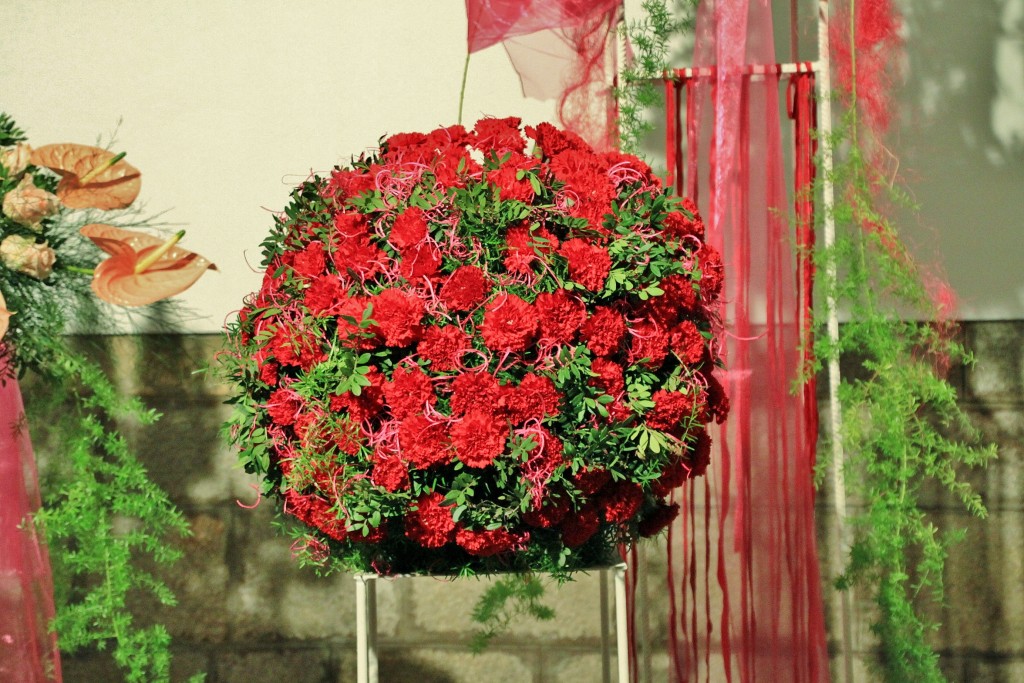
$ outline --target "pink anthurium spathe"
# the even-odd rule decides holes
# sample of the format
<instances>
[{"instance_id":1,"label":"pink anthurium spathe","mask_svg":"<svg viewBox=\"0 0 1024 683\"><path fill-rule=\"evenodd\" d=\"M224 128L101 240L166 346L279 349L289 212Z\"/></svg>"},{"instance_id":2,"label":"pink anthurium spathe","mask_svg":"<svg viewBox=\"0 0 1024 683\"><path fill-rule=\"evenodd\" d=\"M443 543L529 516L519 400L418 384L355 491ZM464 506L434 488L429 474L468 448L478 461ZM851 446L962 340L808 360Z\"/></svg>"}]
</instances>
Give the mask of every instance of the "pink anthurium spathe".
<instances>
[{"instance_id":1,"label":"pink anthurium spathe","mask_svg":"<svg viewBox=\"0 0 1024 683\"><path fill-rule=\"evenodd\" d=\"M110 303L125 306L142 306L176 295L188 288L208 269L216 270L216 266L200 255L177 246L185 231L181 231L166 240L143 233L95 223L82 227L80 232L111 256L95 268L92 289L99 298Z\"/></svg>"},{"instance_id":2,"label":"pink anthurium spathe","mask_svg":"<svg viewBox=\"0 0 1024 683\"><path fill-rule=\"evenodd\" d=\"M71 143L49 144L34 150L30 158L32 164L48 168L62 176L56 194L67 208L93 208L108 210L125 208L135 200L141 188L141 172L123 160L124 153L115 154L101 148Z\"/></svg>"}]
</instances>

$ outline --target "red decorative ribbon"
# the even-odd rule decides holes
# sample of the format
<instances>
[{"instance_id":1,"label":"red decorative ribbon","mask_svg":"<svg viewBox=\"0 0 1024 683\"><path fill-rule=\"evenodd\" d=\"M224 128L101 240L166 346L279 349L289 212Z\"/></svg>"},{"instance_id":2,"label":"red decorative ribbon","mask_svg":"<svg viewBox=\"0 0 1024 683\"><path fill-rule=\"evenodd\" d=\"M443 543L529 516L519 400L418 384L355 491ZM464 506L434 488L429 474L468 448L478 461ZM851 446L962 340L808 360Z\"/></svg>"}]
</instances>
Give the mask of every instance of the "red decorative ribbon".
<instances>
[{"instance_id":1,"label":"red decorative ribbon","mask_svg":"<svg viewBox=\"0 0 1024 683\"><path fill-rule=\"evenodd\" d=\"M52 579L47 549L32 523L32 514L39 508L38 475L25 419L20 389L15 378L8 378L0 388L0 680L15 683L38 683L62 681L56 635L47 631L54 614Z\"/></svg>"},{"instance_id":2,"label":"red decorative ribbon","mask_svg":"<svg viewBox=\"0 0 1024 683\"><path fill-rule=\"evenodd\" d=\"M815 536L813 474L817 421L813 384L795 396L789 389L807 358L800 343L809 339L810 288L814 272L807 261L794 262L783 173L778 105L779 68L749 66L775 64L770 7L763 3L736 1L703 4L698 23L695 62L697 76L682 78L672 88L672 101L686 87L686 150L679 148L679 122L673 121L666 136L673 185L698 200L708 225L708 241L726 257L725 372L722 377L731 401L730 419L718 435L709 476L680 490L683 518L670 535L669 560L672 677L674 681L723 680L819 683L829 678ZM809 189L814 170L812 77L802 73L792 81L790 103L797 121L796 218L801 245L813 246L813 206ZM718 586L714 595L709 575L714 571ZM679 177L685 157L686 178Z\"/></svg>"}]
</instances>

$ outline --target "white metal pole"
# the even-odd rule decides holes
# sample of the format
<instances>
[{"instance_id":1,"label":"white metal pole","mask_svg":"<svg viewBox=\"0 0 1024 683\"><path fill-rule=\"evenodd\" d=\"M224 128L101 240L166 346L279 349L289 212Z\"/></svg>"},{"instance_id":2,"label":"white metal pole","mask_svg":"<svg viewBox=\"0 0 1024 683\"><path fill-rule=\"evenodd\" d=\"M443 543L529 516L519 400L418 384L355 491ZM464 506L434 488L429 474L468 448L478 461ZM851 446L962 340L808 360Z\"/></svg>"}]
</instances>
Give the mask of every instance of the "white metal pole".
<instances>
[{"instance_id":1,"label":"white metal pole","mask_svg":"<svg viewBox=\"0 0 1024 683\"><path fill-rule=\"evenodd\" d=\"M612 567L614 579L617 641L617 655L618 683L629 683L630 677L630 663L629 658L630 650L627 607L626 573L627 567L625 563L621 563Z\"/></svg>"},{"instance_id":2,"label":"white metal pole","mask_svg":"<svg viewBox=\"0 0 1024 683\"><path fill-rule=\"evenodd\" d=\"M839 316L835 291L838 274L836 262L832 251L836 242L834 181L833 177L832 96L828 23L829 17L829 0L819 0L818 32L819 66L816 81L818 88L818 126L820 139L824 221L823 226L823 240L825 248L830 254L825 266L826 276L832 285L827 292L825 303L828 311L827 336L834 350L839 346ZM849 546L847 539L847 504L844 471L844 451L842 441L842 415L839 400L840 370L838 353L831 353L827 367L832 459L831 473L836 529L833 557L833 569L837 574L842 571ZM853 680L853 651L851 589L840 591L842 636L841 653L845 681L849 683Z\"/></svg>"},{"instance_id":3,"label":"white metal pole","mask_svg":"<svg viewBox=\"0 0 1024 683\"><path fill-rule=\"evenodd\" d=\"M354 576L356 587L357 652L357 683L378 683L377 630L376 576L371 574L358 574Z\"/></svg>"}]
</instances>

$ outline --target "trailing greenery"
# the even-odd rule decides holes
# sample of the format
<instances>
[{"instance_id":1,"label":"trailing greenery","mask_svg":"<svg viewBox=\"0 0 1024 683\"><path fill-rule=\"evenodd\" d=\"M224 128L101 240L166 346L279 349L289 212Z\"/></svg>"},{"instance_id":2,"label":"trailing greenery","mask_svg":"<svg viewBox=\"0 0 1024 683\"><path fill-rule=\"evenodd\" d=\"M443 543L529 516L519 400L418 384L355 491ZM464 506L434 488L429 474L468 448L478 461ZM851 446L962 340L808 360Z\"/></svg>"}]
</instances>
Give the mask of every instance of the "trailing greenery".
<instances>
[{"instance_id":1,"label":"trailing greenery","mask_svg":"<svg viewBox=\"0 0 1024 683\"><path fill-rule=\"evenodd\" d=\"M529 573L507 575L497 580L489 587L475 606L471 616L472 620L481 626L474 634L470 643L471 650L476 654L483 653L493 638L507 630L516 617L525 616L542 621L554 619L555 613L553 609L541 603L544 593L544 584L537 575ZM560 583L569 580L568 576L556 577Z\"/></svg>"},{"instance_id":2,"label":"trailing greenery","mask_svg":"<svg viewBox=\"0 0 1024 683\"><path fill-rule=\"evenodd\" d=\"M943 368L974 362L938 308L895 228L880 206L905 199L867 158L858 126L857 107L849 107L844 124L827 144L844 152L833 173L837 199L833 212L837 237L834 248L818 250L817 261L821 299L833 302L849 321L842 324L837 344L819 334L815 353L821 362L842 357L844 372L839 392L842 421L843 472L849 493L860 503L848 519L852 536L848 565L835 583L840 590L855 589L870 596L877 608L871 628L878 639L877 675L887 682L927 682L944 680L928 637L940 626L926 615L924 601L943 601L943 570L950 544L963 537L961 530L942 534L928 516L921 502L923 488L934 482L945 488L971 513L982 518L987 514L981 499L961 477L964 468L982 466L996 456L994 446L986 446L957 403L956 391L944 378ZM819 474L831 465L825 449ZM820 307L821 328L829 311Z\"/></svg>"},{"instance_id":3,"label":"trailing greenery","mask_svg":"<svg viewBox=\"0 0 1024 683\"><path fill-rule=\"evenodd\" d=\"M188 526L163 491L153 483L112 422L151 425L159 416L136 401L122 398L100 367L60 343L53 346L36 369L40 377L27 408L34 435L52 449L44 475L44 505L35 518L48 539L54 571L58 608L54 624L62 651L72 653L88 647L104 649L111 644L113 657L129 682L169 681L170 639L163 625L138 625L129 604L147 593L161 605L175 605L173 593L147 566L171 565L181 553L167 543L170 538L187 536Z\"/></svg>"},{"instance_id":4,"label":"trailing greenery","mask_svg":"<svg viewBox=\"0 0 1024 683\"><path fill-rule=\"evenodd\" d=\"M694 15L700 0L682 0L682 13L677 18L665 0L644 0L642 4L643 16L627 23L623 30L634 51L634 59L625 66L620 76L620 84L615 90L615 96L618 103L618 128L620 149L624 152L642 156L642 145L645 138L655 127L648 117L650 111L659 107L663 101L663 91L660 80L669 67L670 42L673 37L693 29Z\"/></svg>"},{"instance_id":5,"label":"trailing greenery","mask_svg":"<svg viewBox=\"0 0 1024 683\"><path fill-rule=\"evenodd\" d=\"M119 427L130 424L151 425L159 416L137 401L124 398L101 368L71 346L65 334L70 326L96 330L99 320L108 323L119 315L113 308L96 302L85 274L96 264L98 252L78 231L81 226L101 220L134 227L155 225L132 208L120 211L66 210L45 218L38 229L26 227L0 213L0 236L28 236L51 246L58 256L52 272L45 280L0 264L0 289L11 312L10 327L0 346L4 369L0 381L9 381L14 374L25 380L27 420L40 462L43 506L34 518L47 539L54 576L57 610L54 626L62 652L73 653L88 647L112 650L112 656L129 681L169 682L169 636L162 626L137 624L130 605L140 598L154 598L159 604L174 605L174 595L151 569L174 562L180 554L170 543L188 534L186 523L161 489L154 484L119 432ZM25 141L25 135L8 115L0 113L0 147ZM51 191L57 187L57 176L40 168L29 167L38 186ZM15 189L19 176L0 165L0 197ZM162 304L149 312L158 320L165 308Z\"/></svg>"}]
</instances>

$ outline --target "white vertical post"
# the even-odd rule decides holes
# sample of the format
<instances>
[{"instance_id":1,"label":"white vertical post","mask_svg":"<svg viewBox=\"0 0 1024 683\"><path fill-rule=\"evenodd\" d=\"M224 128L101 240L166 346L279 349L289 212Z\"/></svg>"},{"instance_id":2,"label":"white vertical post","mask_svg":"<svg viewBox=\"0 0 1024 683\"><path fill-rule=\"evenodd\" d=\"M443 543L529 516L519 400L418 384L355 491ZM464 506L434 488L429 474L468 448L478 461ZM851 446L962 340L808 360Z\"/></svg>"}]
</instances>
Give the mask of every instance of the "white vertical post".
<instances>
[{"instance_id":1,"label":"white vertical post","mask_svg":"<svg viewBox=\"0 0 1024 683\"><path fill-rule=\"evenodd\" d=\"M376 575L370 574L358 574L354 577L356 586L357 653L357 683L378 683L377 632Z\"/></svg>"},{"instance_id":2,"label":"white vertical post","mask_svg":"<svg viewBox=\"0 0 1024 683\"><path fill-rule=\"evenodd\" d=\"M602 683L611 683L611 654L610 650L611 642L609 587L610 575L607 566L600 569L600 605L601 627L602 659Z\"/></svg>"},{"instance_id":3,"label":"white vertical post","mask_svg":"<svg viewBox=\"0 0 1024 683\"><path fill-rule=\"evenodd\" d=\"M630 652L627 607L626 574L627 567L625 563L619 563L612 567L614 582L617 643L617 664L618 674L617 679L618 683L630 683L629 656Z\"/></svg>"},{"instance_id":4,"label":"white vertical post","mask_svg":"<svg viewBox=\"0 0 1024 683\"><path fill-rule=\"evenodd\" d=\"M832 251L836 241L834 208L835 204L833 179L832 100L828 22L829 18L829 0L818 0L818 71L816 80L818 87L818 124L820 139L824 221L823 228L823 239L826 250ZM842 415L839 400L840 368L838 355L833 353L828 362L829 409L832 452L831 472L836 530L833 570L836 574L842 571L848 550L847 533L847 504L844 471L844 451L842 441ZM853 681L851 588L840 592L842 633L841 652L845 682ZM834 288L838 275L835 259L831 256L826 263L826 276L833 285L827 294L825 304L828 310L827 334L832 347L837 349L839 338L839 317Z\"/></svg>"}]
</instances>

